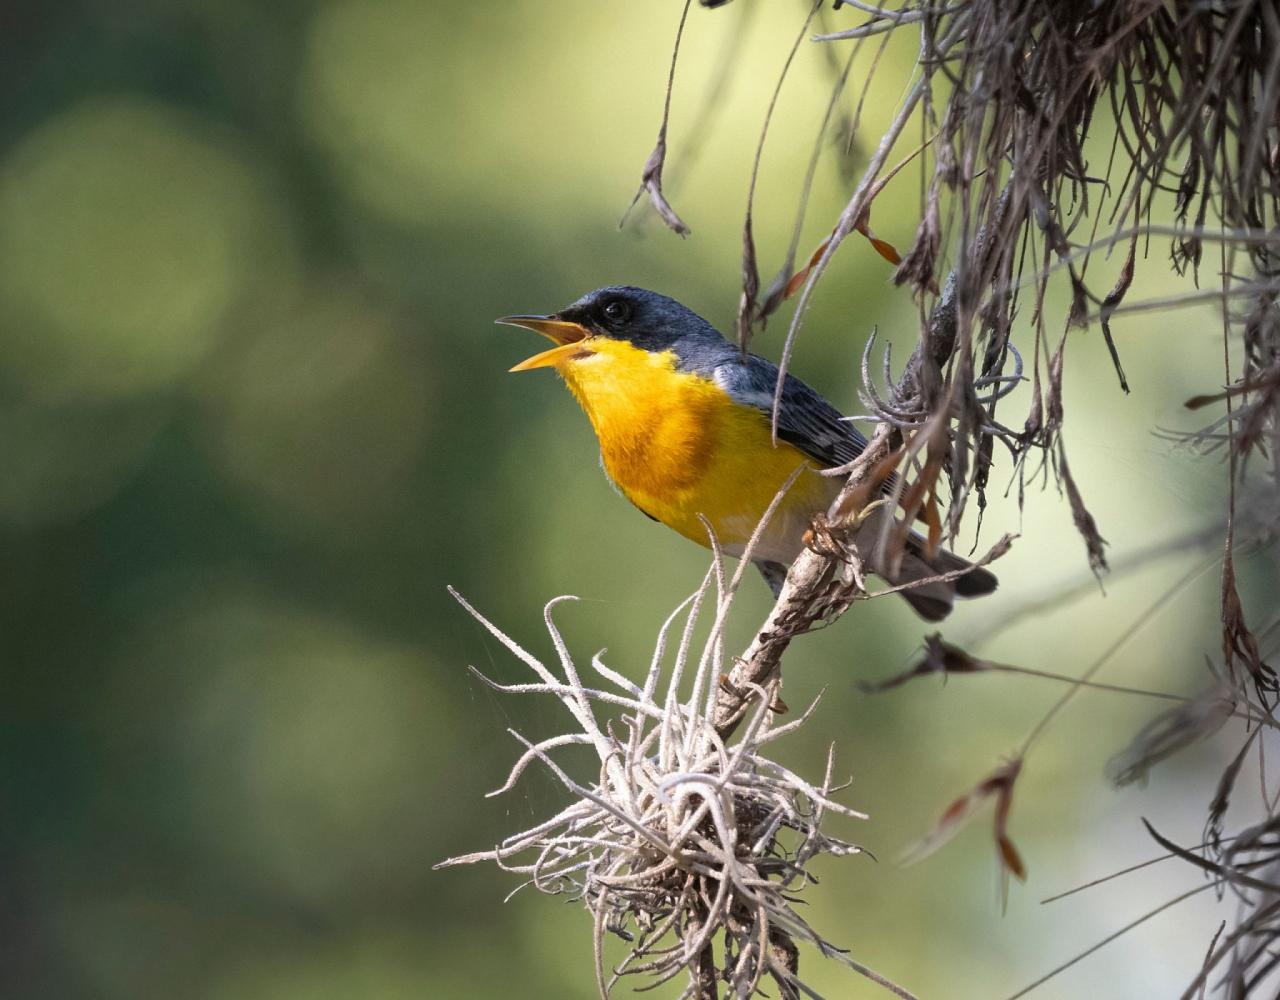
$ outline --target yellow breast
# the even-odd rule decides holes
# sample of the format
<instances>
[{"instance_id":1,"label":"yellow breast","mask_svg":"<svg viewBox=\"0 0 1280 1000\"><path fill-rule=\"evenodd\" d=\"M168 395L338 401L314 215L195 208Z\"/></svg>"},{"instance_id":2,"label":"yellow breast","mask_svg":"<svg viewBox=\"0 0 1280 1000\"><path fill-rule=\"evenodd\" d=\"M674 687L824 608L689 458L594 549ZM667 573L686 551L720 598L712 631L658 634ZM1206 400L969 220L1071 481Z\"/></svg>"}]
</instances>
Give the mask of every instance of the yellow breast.
<instances>
[{"instance_id":1,"label":"yellow breast","mask_svg":"<svg viewBox=\"0 0 1280 1000\"><path fill-rule=\"evenodd\" d=\"M706 516L727 552L738 554L776 493L798 467L812 463L801 451L784 442L772 443L768 417L755 408L737 403L714 381L677 369L674 353L650 353L621 341L592 338L589 354L559 366L559 371L589 417L598 438L605 470L624 495L643 511L694 541L708 545L707 534L697 515ZM838 491L838 483L809 469L793 484L754 557L788 564L800 550L802 535L813 513L825 510Z\"/></svg>"}]
</instances>

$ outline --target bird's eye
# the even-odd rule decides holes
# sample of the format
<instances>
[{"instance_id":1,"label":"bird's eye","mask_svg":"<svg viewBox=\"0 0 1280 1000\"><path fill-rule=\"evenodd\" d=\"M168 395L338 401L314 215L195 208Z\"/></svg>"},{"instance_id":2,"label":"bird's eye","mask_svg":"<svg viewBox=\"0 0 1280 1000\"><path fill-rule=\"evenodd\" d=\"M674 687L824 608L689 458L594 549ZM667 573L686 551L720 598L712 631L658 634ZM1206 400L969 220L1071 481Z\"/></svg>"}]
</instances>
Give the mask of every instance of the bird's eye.
<instances>
[{"instance_id":1,"label":"bird's eye","mask_svg":"<svg viewBox=\"0 0 1280 1000\"><path fill-rule=\"evenodd\" d=\"M616 325L623 323L631 316L631 310L629 304L620 299L614 299L605 304L603 310L605 317L609 320L611 324Z\"/></svg>"}]
</instances>

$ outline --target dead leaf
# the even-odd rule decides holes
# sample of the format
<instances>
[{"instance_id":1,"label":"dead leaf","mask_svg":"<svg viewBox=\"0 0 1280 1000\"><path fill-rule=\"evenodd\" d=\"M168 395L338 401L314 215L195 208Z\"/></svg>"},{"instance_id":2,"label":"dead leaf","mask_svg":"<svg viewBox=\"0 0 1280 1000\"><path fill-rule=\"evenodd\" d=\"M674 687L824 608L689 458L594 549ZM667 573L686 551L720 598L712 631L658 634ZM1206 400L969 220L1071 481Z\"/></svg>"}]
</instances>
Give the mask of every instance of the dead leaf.
<instances>
[{"instance_id":1,"label":"dead leaf","mask_svg":"<svg viewBox=\"0 0 1280 1000\"><path fill-rule=\"evenodd\" d=\"M1136 230L1130 243L1128 255L1115 285L1101 303L1100 318L1101 329L1122 389L1127 395L1130 390L1110 328L1110 318L1123 299L1134 279L1136 252L1138 233Z\"/></svg>"}]
</instances>

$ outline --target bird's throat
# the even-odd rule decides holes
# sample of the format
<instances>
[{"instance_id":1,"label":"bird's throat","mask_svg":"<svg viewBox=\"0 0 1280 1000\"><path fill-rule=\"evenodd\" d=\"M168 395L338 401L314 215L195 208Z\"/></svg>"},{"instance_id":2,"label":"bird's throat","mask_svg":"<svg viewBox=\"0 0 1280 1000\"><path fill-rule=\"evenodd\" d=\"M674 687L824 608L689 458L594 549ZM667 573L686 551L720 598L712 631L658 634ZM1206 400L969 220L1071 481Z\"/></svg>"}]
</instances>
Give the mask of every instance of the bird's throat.
<instances>
[{"instance_id":1,"label":"bird's throat","mask_svg":"<svg viewBox=\"0 0 1280 1000\"><path fill-rule=\"evenodd\" d=\"M673 352L651 353L616 340L592 345L592 354L558 367L567 384L587 414L598 438L605 470L622 491L638 504L654 500L669 502L698 482L714 450L721 426L720 411L724 406L724 394L711 382L693 373L678 371Z\"/></svg>"}]
</instances>

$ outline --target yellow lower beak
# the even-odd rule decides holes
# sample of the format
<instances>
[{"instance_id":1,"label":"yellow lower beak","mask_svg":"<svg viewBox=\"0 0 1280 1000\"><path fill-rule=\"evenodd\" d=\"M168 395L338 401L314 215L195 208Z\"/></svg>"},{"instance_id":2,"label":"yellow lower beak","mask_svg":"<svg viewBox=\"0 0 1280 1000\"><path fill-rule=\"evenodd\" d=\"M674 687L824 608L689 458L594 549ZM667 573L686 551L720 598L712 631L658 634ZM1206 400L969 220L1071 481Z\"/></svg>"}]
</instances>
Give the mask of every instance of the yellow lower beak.
<instances>
[{"instance_id":1,"label":"yellow lower beak","mask_svg":"<svg viewBox=\"0 0 1280 1000\"><path fill-rule=\"evenodd\" d=\"M510 368L511 373L539 368L556 366L591 353L580 345L589 335L588 331L579 324L544 316L520 316L503 317L495 321L499 324L522 327L539 333L556 343L556 347L533 356Z\"/></svg>"}]
</instances>

